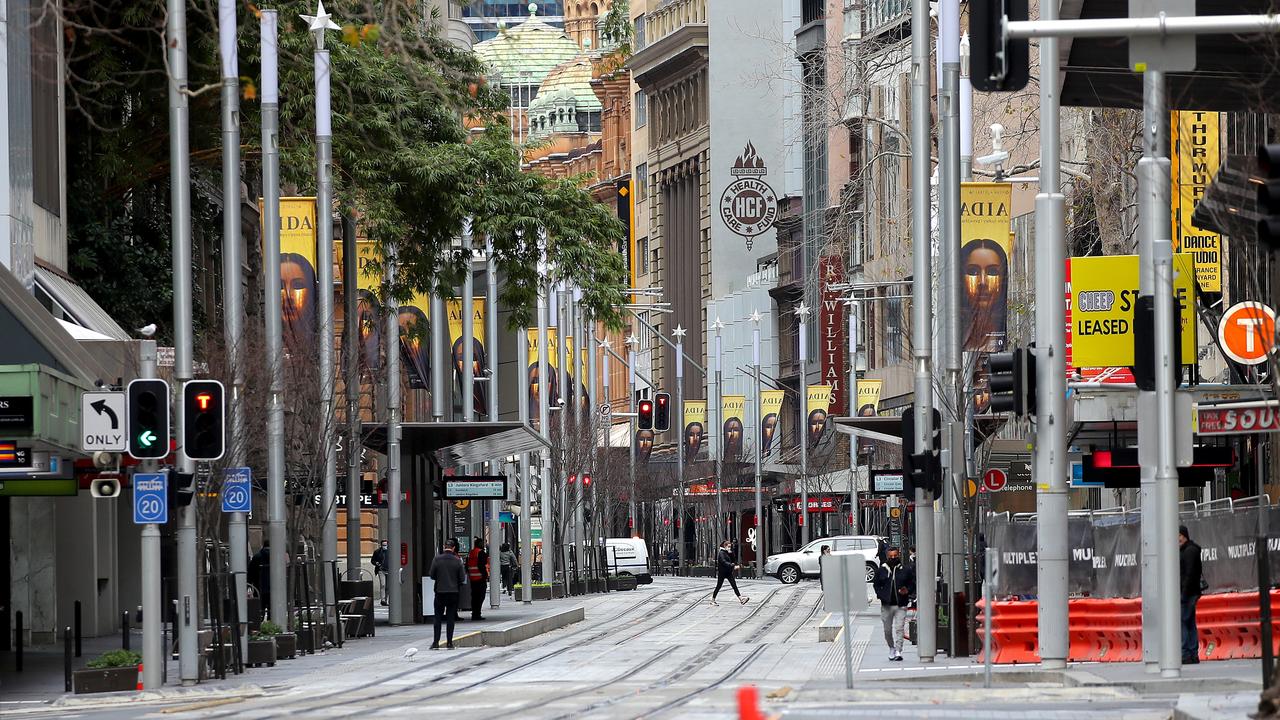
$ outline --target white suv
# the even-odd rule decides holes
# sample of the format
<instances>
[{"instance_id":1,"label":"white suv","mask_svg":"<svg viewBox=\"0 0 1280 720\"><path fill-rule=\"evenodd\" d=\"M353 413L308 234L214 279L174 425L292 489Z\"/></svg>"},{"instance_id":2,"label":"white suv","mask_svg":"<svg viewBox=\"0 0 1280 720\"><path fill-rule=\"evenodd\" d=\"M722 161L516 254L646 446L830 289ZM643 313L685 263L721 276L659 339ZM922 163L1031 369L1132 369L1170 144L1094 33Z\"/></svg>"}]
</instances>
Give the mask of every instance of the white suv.
<instances>
[{"instance_id":1,"label":"white suv","mask_svg":"<svg viewBox=\"0 0 1280 720\"><path fill-rule=\"evenodd\" d=\"M877 553L879 538L872 536L833 536L812 541L799 551L768 556L764 568L764 573L777 577L781 582L789 584L796 583L803 577L818 577L820 552L823 545L829 545L834 555L847 555L854 554L862 556L866 565L866 581L873 582L878 565Z\"/></svg>"}]
</instances>

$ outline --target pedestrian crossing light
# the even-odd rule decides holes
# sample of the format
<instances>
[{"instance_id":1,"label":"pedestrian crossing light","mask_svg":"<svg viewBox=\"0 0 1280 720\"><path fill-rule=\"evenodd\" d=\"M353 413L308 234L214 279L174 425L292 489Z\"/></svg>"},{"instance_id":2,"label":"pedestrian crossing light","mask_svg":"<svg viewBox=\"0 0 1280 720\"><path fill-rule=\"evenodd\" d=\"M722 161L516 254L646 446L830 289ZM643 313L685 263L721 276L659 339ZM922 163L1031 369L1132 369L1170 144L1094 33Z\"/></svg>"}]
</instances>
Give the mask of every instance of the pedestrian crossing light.
<instances>
[{"instance_id":1,"label":"pedestrian crossing light","mask_svg":"<svg viewBox=\"0 0 1280 720\"><path fill-rule=\"evenodd\" d=\"M183 385L183 451L190 459L211 461L221 458L225 452L224 388L221 382L214 380L192 380Z\"/></svg>"},{"instance_id":2,"label":"pedestrian crossing light","mask_svg":"<svg viewBox=\"0 0 1280 720\"><path fill-rule=\"evenodd\" d=\"M127 425L129 433L128 453L136 459L162 459L169 454L169 389L166 381L157 379L135 379L129 383L127 390Z\"/></svg>"},{"instance_id":3,"label":"pedestrian crossing light","mask_svg":"<svg viewBox=\"0 0 1280 720\"><path fill-rule=\"evenodd\" d=\"M650 430L654 429L654 405L653 401L645 399L638 402L638 428L644 430Z\"/></svg>"},{"instance_id":4,"label":"pedestrian crossing light","mask_svg":"<svg viewBox=\"0 0 1280 720\"><path fill-rule=\"evenodd\" d=\"M1015 348L1010 352L989 355L989 384L991 397L990 406L993 413L1010 413L1019 416L1036 414L1036 374L1035 359L1032 348Z\"/></svg>"},{"instance_id":5,"label":"pedestrian crossing light","mask_svg":"<svg viewBox=\"0 0 1280 720\"><path fill-rule=\"evenodd\" d=\"M1259 218L1257 228L1257 238L1260 244L1273 251L1280 249L1280 143L1259 145L1257 149L1258 166L1261 177L1256 189L1257 207Z\"/></svg>"},{"instance_id":6,"label":"pedestrian crossing light","mask_svg":"<svg viewBox=\"0 0 1280 720\"><path fill-rule=\"evenodd\" d=\"M669 431L670 427L670 393L661 392L656 394L655 402L653 429L659 432Z\"/></svg>"}]
</instances>

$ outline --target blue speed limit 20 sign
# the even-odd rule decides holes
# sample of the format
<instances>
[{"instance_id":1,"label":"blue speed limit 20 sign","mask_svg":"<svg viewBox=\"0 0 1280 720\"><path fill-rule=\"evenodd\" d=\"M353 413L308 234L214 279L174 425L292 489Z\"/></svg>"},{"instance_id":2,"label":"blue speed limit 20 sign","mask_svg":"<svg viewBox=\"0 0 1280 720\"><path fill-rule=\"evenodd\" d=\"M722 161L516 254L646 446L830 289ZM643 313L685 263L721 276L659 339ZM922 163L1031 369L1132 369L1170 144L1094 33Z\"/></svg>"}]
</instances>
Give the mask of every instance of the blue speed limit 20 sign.
<instances>
[{"instance_id":1,"label":"blue speed limit 20 sign","mask_svg":"<svg viewBox=\"0 0 1280 720\"><path fill-rule=\"evenodd\" d=\"M133 475L133 504L134 516L133 520L135 524L165 524L168 520L167 483L167 475L163 473L141 473Z\"/></svg>"},{"instance_id":2,"label":"blue speed limit 20 sign","mask_svg":"<svg viewBox=\"0 0 1280 720\"><path fill-rule=\"evenodd\" d=\"M224 469L222 493L222 509L223 513L251 512L251 472L249 467L237 467Z\"/></svg>"}]
</instances>

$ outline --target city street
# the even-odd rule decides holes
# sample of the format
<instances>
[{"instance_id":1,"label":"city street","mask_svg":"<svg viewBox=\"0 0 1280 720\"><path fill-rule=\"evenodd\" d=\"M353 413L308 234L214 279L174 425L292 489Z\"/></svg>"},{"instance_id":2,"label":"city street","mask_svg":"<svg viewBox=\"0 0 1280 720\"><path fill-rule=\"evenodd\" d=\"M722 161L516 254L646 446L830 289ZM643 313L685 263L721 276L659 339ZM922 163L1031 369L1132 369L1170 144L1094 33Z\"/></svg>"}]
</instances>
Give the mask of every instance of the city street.
<instances>
[{"instance_id":1,"label":"city street","mask_svg":"<svg viewBox=\"0 0 1280 720\"><path fill-rule=\"evenodd\" d=\"M1212 712L1178 717L1244 717L1227 713L1257 702L1256 663L1208 663L1191 669L1176 686L1147 681L1139 668L1099 664L1073 666L1068 681L1035 672L1034 666L997 668L995 688L982 689L981 666L967 659L921 667L909 643L905 663L889 663L883 649L876 603L854 618L855 691L844 689L843 643L818 643L817 624L823 619L818 582L784 585L772 580L739 583L751 602L740 606L726 586L717 608L709 605L710 579L660 578L652 585L630 593L616 593L587 599L587 620L510 647L429 651L429 630L418 627L369 653L357 642L290 676L287 663L235 682L208 683L195 690L170 689L167 700L119 697L120 705L81 696L55 705L0 711L6 717L160 718L421 717L425 710L451 717L596 718L737 718L736 690L745 683L757 685L765 711L787 718L881 717L1020 718L1170 718L1175 707L1199 703ZM1119 670L1137 675L1102 678ZM412 658L404 657L408 647L420 649Z\"/></svg>"}]
</instances>

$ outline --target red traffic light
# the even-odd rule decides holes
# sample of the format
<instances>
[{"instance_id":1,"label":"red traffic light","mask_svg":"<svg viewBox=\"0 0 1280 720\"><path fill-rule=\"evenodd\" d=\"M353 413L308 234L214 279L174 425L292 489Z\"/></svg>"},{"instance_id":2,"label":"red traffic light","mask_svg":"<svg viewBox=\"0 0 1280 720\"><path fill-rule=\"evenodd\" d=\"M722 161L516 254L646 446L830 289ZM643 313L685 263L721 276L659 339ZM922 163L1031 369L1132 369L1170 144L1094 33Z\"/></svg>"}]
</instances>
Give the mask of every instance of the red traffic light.
<instances>
[{"instance_id":1,"label":"red traffic light","mask_svg":"<svg viewBox=\"0 0 1280 720\"><path fill-rule=\"evenodd\" d=\"M640 413L651 413L653 409L653 406L651 402L646 400L640 403Z\"/></svg>"},{"instance_id":2,"label":"red traffic light","mask_svg":"<svg viewBox=\"0 0 1280 720\"><path fill-rule=\"evenodd\" d=\"M577 474L570 474L567 479L567 484L572 485L576 482Z\"/></svg>"},{"instance_id":3,"label":"red traffic light","mask_svg":"<svg viewBox=\"0 0 1280 720\"><path fill-rule=\"evenodd\" d=\"M584 474L583 476L582 483L584 487L590 487L592 480L592 476L589 474Z\"/></svg>"},{"instance_id":4,"label":"red traffic light","mask_svg":"<svg viewBox=\"0 0 1280 720\"><path fill-rule=\"evenodd\" d=\"M639 401L638 408L638 425L640 429L646 430L650 430L654 428L654 405L652 401L647 399Z\"/></svg>"},{"instance_id":5,"label":"red traffic light","mask_svg":"<svg viewBox=\"0 0 1280 720\"><path fill-rule=\"evenodd\" d=\"M207 392L203 392L195 395L195 400L201 410L208 410L213 399L212 394Z\"/></svg>"}]
</instances>

